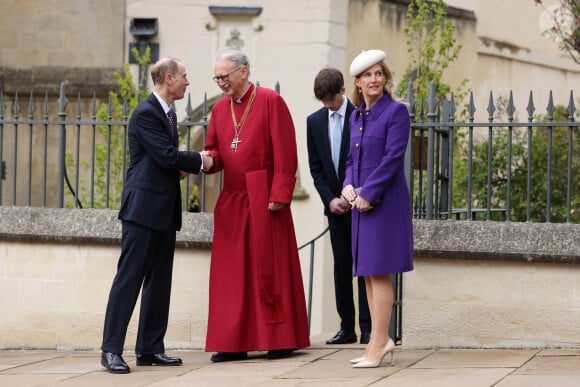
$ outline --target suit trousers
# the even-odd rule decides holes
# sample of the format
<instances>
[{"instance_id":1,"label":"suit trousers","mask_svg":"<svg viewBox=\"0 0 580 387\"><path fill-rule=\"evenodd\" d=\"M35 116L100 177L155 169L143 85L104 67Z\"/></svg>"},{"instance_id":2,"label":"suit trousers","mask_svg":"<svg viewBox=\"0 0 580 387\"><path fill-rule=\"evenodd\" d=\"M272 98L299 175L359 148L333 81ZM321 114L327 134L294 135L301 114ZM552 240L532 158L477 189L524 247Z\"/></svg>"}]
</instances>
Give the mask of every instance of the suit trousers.
<instances>
[{"instance_id":1,"label":"suit trousers","mask_svg":"<svg viewBox=\"0 0 580 387\"><path fill-rule=\"evenodd\" d=\"M175 228L162 232L128 221L122 221L122 230L121 254L117 266L117 271L112 284L105 316L102 350L122 354L127 330L140 290L141 292L141 301L138 330L135 350L136 354L153 354L165 352L164 341L168 320L176 233Z\"/></svg>"},{"instance_id":2,"label":"suit trousers","mask_svg":"<svg viewBox=\"0 0 580 387\"><path fill-rule=\"evenodd\" d=\"M341 329L350 332L355 332L355 310L353 286L353 269L352 252L351 217L350 213L343 215L328 214L328 219L331 243L333 252L334 262L334 280L336 307L341 320ZM371 332L371 321L366 292L364 277L358 277L359 327L361 331Z\"/></svg>"}]
</instances>

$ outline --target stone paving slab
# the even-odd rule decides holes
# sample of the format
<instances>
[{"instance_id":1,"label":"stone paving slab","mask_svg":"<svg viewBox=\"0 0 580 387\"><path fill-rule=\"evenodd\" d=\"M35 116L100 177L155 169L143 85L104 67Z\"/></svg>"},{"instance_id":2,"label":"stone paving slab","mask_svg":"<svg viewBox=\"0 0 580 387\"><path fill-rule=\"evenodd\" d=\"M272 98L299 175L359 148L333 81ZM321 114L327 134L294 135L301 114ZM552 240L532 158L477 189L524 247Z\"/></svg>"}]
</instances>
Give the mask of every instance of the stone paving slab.
<instances>
[{"instance_id":1,"label":"stone paving slab","mask_svg":"<svg viewBox=\"0 0 580 387\"><path fill-rule=\"evenodd\" d=\"M316 387L408 386L445 387L488 387L580 386L580 350L574 349L519 350L503 349L442 349L408 350L398 347L395 351L395 365L391 366L385 360L379 368L363 369L353 369L348 361L363 354L363 345L327 346L322 342L300 351L290 358L275 360L266 359L265 352L250 353L249 360L221 363L211 363L209 354L201 350L168 351L169 355L182 357L184 364L178 367L136 367L134 356L128 354L124 356L131 368L131 373L126 375L111 375L100 364L100 352L48 351L0 351L0 386L37 387L121 387L145 386L166 387L194 386L211 387L264 387L268 386L285 387L297 386Z\"/></svg>"},{"instance_id":2,"label":"stone paving slab","mask_svg":"<svg viewBox=\"0 0 580 387\"><path fill-rule=\"evenodd\" d=\"M580 386L580 356L569 356L565 355L563 356L539 356L535 357L516 371L515 374L522 375L576 375L577 385Z\"/></svg>"},{"instance_id":3,"label":"stone paving slab","mask_svg":"<svg viewBox=\"0 0 580 387\"><path fill-rule=\"evenodd\" d=\"M505 367L517 368L523 365L539 352L538 350L531 350L479 349L462 349L452 350L444 349L435 352L411 367L416 368L459 368L463 367L472 368L489 368L496 367L500 368Z\"/></svg>"},{"instance_id":4,"label":"stone paving slab","mask_svg":"<svg viewBox=\"0 0 580 387\"><path fill-rule=\"evenodd\" d=\"M539 352L537 356L580 356L580 349L544 349Z\"/></svg>"},{"instance_id":5,"label":"stone paving slab","mask_svg":"<svg viewBox=\"0 0 580 387\"><path fill-rule=\"evenodd\" d=\"M432 387L489 387L500 381L507 375L515 369L513 368L469 368L465 367L455 368L446 367L446 368L428 368L421 369L411 368L405 369L395 374L391 377L382 380L373 385L373 387L384 387L388 386L407 387L427 386Z\"/></svg>"},{"instance_id":6,"label":"stone paving slab","mask_svg":"<svg viewBox=\"0 0 580 387\"><path fill-rule=\"evenodd\" d=\"M571 387L577 387L580 385L580 381L577 376L561 375L516 375L508 377L493 387Z\"/></svg>"}]
</instances>

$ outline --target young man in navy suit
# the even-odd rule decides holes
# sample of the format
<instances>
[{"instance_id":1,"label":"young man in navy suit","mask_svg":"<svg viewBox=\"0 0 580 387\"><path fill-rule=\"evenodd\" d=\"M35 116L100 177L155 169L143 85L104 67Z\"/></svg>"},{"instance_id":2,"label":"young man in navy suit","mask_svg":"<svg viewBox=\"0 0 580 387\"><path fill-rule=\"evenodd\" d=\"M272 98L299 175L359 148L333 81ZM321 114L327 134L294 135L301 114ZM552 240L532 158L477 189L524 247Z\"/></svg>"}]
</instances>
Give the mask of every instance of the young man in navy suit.
<instances>
[{"instance_id":1,"label":"young man in navy suit","mask_svg":"<svg viewBox=\"0 0 580 387\"><path fill-rule=\"evenodd\" d=\"M154 92L134 110L129 123L128 137L130 161L123 190L121 206L118 216L122 221L121 253L109 297L104 324L101 363L110 373L129 373L130 369L122 357L127 328L138 297L141 290L141 303L136 345L135 349L137 366L157 365L162 366L173 366L183 364L180 358L165 355L164 338L167 328L176 233L181 228L182 216L180 178L189 173L198 174L202 168L207 171L214 163L207 152L178 151L178 137L175 113L169 108L174 101L182 99L189 83L184 65L175 59L163 58L152 67L151 74L154 86Z\"/></svg>"},{"instance_id":2,"label":"young man in navy suit","mask_svg":"<svg viewBox=\"0 0 580 387\"><path fill-rule=\"evenodd\" d=\"M351 243L351 205L341 196L342 186L345 177L346 161L348 154L350 133L349 118L354 106L344 95L345 90L343 75L339 70L332 68L324 68L317 75L314 82L314 95L325 106L307 117L307 141L310 171L316 188L324 205L324 212L328 220L334 260L334 279L336 306L341 322L340 329L337 334L326 342L326 344L345 344L357 342L355 330L355 308L353 296L352 256ZM359 326L361 332L360 343L367 344L370 338L371 322L364 282L360 276L358 280Z\"/></svg>"}]
</instances>

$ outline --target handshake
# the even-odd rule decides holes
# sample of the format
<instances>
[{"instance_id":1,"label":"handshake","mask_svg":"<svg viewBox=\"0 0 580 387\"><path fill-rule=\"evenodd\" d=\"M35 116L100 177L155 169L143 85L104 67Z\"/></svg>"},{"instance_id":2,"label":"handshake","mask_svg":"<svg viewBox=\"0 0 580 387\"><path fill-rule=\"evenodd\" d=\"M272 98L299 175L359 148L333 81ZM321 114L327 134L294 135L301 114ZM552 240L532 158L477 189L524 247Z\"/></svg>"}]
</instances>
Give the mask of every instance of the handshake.
<instances>
[{"instance_id":1,"label":"handshake","mask_svg":"<svg viewBox=\"0 0 580 387\"><path fill-rule=\"evenodd\" d=\"M202 158L203 165L202 172L206 173L213 168L214 160L214 159L210 152L205 150L200 152L200 154Z\"/></svg>"},{"instance_id":2,"label":"handshake","mask_svg":"<svg viewBox=\"0 0 580 387\"><path fill-rule=\"evenodd\" d=\"M209 151L203 151L199 152L200 155L202 159L202 166L203 166L200 172L206 173L212 169L214 163L214 159ZM189 175L189 172L188 172L181 170L179 172L181 180Z\"/></svg>"}]
</instances>

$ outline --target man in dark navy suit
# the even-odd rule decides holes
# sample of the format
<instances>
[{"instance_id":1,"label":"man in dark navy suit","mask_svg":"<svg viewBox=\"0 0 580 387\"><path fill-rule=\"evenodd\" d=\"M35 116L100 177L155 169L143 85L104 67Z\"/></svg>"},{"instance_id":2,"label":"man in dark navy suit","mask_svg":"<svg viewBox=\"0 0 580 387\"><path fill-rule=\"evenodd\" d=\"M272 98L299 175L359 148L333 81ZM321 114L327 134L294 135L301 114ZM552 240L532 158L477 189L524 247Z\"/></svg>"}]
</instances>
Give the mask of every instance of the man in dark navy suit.
<instances>
[{"instance_id":1,"label":"man in dark navy suit","mask_svg":"<svg viewBox=\"0 0 580 387\"><path fill-rule=\"evenodd\" d=\"M122 221L121 251L107 306L103 334L101 364L111 373L129 373L130 370L122 356L128 325L138 297L141 290L141 303L136 345L136 365L141 366L153 365L166 366L181 365L182 359L165 355L164 338L167 328L176 233L181 228L182 216L180 178L189 173L198 174L202 168L206 170L212 167L212 158L205 152L178 151L178 139L175 113L170 108L173 102L183 98L189 83L184 65L175 59L163 58L152 67L151 74L154 86L154 92L134 110L130 120L128 133L130 161L118 216Z\"/></svg>"},{"instance_id":2,"label":"man in dark navy suit","mask_svg":"<svg viewBox=\"0 0 580 387\"><path fill-rule=\"evenodd\" d=\"M344 96L345 89L343 75L338 69L324 68L317 75L314 82L314 95L325 106L307 117L307 141L310 171L316 188L322 200L328 221L334 260L334 279L336 306L341 322L340 331L325 343L330 344L345 344L357 342L355 330L355 308L353 296L352 258L351 243L351 205L341 196L342 186L345 176L346 163L349 147L349 117L355 106ZM361 332L360 343L367 344L370 338L371 322L363 277L358 277L359 327Z\"/></svg>"}]
</instances>

